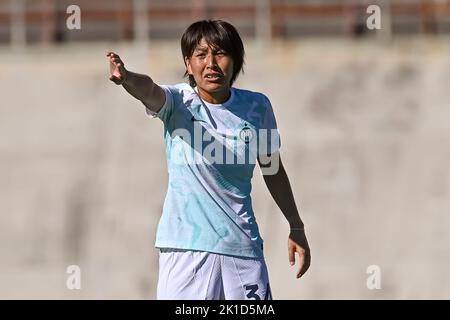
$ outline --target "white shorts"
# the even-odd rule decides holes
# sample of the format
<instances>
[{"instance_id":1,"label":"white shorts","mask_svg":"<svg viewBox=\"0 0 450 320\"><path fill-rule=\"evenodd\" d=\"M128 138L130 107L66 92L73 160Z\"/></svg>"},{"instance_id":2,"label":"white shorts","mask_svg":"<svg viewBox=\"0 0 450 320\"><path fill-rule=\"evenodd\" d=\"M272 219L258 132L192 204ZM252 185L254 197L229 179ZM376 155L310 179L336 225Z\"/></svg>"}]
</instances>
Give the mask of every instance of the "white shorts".
<instances>
[{"instance_id":1,"label":"white shorts","mask_svg":"<svg viewBox=\"0 0 450 320\"><path fill-rule=\"evenodd\" d=\"M159 277L157 289L157 300L268 300L273 300L269 284L267 267L264 259L237 257L206 252L164 248L159 251Z\"/></svg>"}]
</instances>

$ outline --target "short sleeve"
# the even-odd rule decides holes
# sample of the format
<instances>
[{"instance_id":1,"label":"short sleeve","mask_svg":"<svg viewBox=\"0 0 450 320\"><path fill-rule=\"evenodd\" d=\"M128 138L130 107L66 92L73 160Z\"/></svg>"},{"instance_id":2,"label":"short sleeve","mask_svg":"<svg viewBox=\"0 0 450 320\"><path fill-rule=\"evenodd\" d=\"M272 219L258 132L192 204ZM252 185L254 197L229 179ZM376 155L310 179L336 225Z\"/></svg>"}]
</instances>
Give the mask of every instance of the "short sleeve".
<instances>
[{"instance_id":1,"label":"short sleeve","mask_svg":"<svg viewBox=\"0 0 450 320\"><path fill-rule=\"evenodd\" d=\"M169 87L169 86L164 85L159 86L162 88L165 94L165 102L158 112L155 112L146 107L146 113L150 118L154 118L158 117L159 118L165 123L167 122L171 115L172 115L173 111L174 100L172 92Z\"/></svg>"},{"instance_id":2,"label":"short sleeve","mask_svg":"<svg viewBox=\"0 0 450 320\"><path fill-rule=\"evenodd\" d=\"M259 144L258 149L260 155L268 155L272 154L276 152L280 149L281 145L281 141L279 132L275 116L270 100L265 96L264 97L265 113L260 130L259 135Z\"/></svg>"}]
</instances>

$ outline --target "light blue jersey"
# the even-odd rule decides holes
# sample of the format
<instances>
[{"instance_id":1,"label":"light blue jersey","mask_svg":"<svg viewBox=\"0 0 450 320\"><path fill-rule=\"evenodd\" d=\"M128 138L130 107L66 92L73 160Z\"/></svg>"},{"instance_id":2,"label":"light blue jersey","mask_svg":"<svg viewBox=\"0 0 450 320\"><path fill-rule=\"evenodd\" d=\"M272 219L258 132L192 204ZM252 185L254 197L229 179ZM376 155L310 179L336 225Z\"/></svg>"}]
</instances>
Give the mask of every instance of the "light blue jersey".
<instances>
[{"instance_id":1,"label":"light blue jersey","mask_svg":"<svg viewBox=\"0 0 450 320\"><path fill-rule=\"evenodd\" d=\"M173 248L206 251L221 254L256 258L263 257L262 241L252 207L251 193L251 180L256 162L256 155L263 156L274 153L279 149L280 142L275 117L269 100L264 94L233 88L229 98L224 104L211 104L203 101L192 87L184 82L173 86L162 86L166 96L165 104L157 114L147 109L150 116L159 118L163 121L169 182L162 215L158 226L155 246L159 248Z\"/></svg>"}]
</instances>

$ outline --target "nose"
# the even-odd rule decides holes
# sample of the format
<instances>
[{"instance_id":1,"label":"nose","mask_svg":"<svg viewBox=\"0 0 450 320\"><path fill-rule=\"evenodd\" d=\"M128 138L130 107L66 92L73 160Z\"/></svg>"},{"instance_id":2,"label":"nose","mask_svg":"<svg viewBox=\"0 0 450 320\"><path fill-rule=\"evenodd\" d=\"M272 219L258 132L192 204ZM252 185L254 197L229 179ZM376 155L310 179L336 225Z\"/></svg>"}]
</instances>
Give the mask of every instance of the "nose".
<instances>
[{"instance_id":1,"label":"nose","mask_svg":"<svg viewBox=\"0 0 450 320\"><path fill-rule=\"evenodd\" d=\"M217 63L215 55L211 53L210 52L207 56L206 62L207 66L207 67L212 68L216 67L217 65Z\"/></svg>"}]
</instances>

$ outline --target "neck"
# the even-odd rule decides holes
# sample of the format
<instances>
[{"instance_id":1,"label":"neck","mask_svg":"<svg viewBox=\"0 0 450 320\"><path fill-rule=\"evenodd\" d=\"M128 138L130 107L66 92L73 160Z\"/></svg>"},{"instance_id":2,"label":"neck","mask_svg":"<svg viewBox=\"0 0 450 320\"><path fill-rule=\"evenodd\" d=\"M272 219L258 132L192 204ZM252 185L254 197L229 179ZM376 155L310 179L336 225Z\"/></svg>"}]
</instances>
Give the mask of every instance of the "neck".
<instances>
[{"instance_id":1,"label":"neck","mask_svg":"<svg viewBox=\"0 0 450 320\"><path fill-rule=\"evenodd\" d=\"M226 88L226 90L218 91L220 92L213 92L211 93L204 90L197 86L198 92L198 93L203 100L209 103L214 104L222 104L228 100L231 94L231 92L230 88Z\"/></svg>"}]
</instances>

